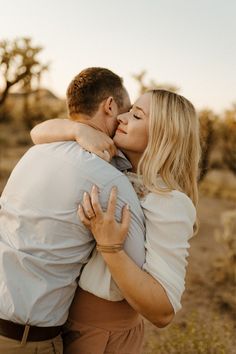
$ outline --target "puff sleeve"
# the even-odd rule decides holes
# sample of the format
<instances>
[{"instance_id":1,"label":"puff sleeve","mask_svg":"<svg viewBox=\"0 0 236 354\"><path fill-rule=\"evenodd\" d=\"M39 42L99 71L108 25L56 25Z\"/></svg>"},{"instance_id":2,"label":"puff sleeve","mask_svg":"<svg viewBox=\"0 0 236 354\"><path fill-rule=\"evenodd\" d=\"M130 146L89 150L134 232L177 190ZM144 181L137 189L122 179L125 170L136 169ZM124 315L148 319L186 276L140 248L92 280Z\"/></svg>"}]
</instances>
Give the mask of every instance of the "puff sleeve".
<instances>
[{"instance_id":1,"label":"puff sleeve","mask_svg":"<svg viewBox=\"0 0 236 354\"><path fill-rule=\"evenodd\" d=\"M191 199L187 197L184 193L175 190L165 195L149 193L141 203L146 219L146 239L145 243L146 253L146 258L143 269L153 276L164 288L175 312L181 308L181 297L185 288L185 277L187 262L189 244L189 240L193 234L193 228L196 218L196 211Z\"/></svg>"}]
</instances>

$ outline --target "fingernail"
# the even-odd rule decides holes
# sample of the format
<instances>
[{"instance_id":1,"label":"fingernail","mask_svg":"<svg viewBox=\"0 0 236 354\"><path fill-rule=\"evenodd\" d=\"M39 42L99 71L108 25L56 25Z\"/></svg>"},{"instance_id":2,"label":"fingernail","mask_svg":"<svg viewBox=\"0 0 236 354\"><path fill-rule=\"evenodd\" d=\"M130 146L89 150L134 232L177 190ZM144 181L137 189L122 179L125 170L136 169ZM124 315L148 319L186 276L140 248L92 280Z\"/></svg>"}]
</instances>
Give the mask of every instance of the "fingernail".
<instances>
[{"instance_id":1,"label":"fingernail","mask_svg":"<svg viewBox=\"0 0 236 354\"><path fill-rule=\"evenodd\" d=\"M117 191L117 186L114 186L112 187L114 191Z\"/></svg>"},{"instance_id":2,"label":"fingernail","mask_svg":"<svg viewBox=\"0 0 236 354\"><path fill-rule=\"evenodd\" d=\"M93 185L92 190L95 191L97 190L97 186L95 185Z\"/></svg>"},{"instance_id":3,"label":"fingernail","mask_svg":"<svg viewBox=\"0 0 236 354\"><path fill-rule=\"evenodd\" d=\"M129 204L126 204L126 209L129 210L130 210Z\"/></svg>"},{"instance_id":4,"label":"fingernail","mask_svg":"<svg viewBox=\"0 0 236 354\"><path fill-rule=\"evenodd\" d=\"M86 197L87 193L88 192L84 192L83 196Z\"/></svg>"}]
</instances>

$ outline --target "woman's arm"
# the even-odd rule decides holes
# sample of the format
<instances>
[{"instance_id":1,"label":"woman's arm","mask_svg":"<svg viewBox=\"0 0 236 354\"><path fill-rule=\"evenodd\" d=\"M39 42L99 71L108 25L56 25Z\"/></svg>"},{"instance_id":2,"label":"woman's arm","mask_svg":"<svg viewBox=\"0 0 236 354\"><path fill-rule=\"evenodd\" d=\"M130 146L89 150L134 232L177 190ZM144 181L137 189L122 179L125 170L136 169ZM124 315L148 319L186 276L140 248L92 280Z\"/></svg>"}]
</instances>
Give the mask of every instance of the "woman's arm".
<instances>
[{"instance_id":1,"label":"woman's arm","mask_svg":"<svg viewBox=\"0 0 236 354\"><path fill-rule=\"evenodd\" d=\"M75 140L76 136L79 135L79 131L80 123L67 119L62 119L56 118L58 119L51 119L43 122L35 126L30 132L31 138L34 144L40 144L61 141L66 141Z\"/></svg>"},{"instance_id":2,"label":"woman's arm","mask_svg":"<svg viewBox=\"0 0 236 354\"><path fill-rule=\"evenodd\" d=\"M126 299L134 309L155 325L160 328L167 326L170 323L174 316L174 311L172 306L163 287L149 274L137 267L137 266L128 256L124 251L122 251L115 253L102 253L103 258L108 266L112 276Z\"/></svg>"},{"instance_id":3,"label":"woman's arm","mask_svg":"<svg viewBox=\"0 0 236 354\"><path fill-rule=\"evenodd\" d=\"M90 228L97 242L97 247L100 251L115 281L126 299L134 309L140 313L158 327L164 327L169 324L174 316L174 310L163 287L149 274L138 267L121 248L119 245L124 243L128 231L129 223L129 212L127 208L124 208L121 223L116 222L114 215L116 206L116 190L113 189L110 197L107 212L103 212L98 201L98 192L96 187L94 187L91 194L91 203L88 193L84 194L83 207L81 205L78 212L82 222Z\"/></svg>"},{"instance_id":4,"label":"woman's arm","mask_svg":"<svg viewBox=\"0 0 236 354\"><path fill-rule=\"evenodd\" d=\"M67 119L52 119L43 122L35 126L30 132L31 138L34 144L39 144L55 142L62 141L71 141L75 140L86 150L94 153L103 159L109 161L116 153L116 148L114 143L112 139L104 133L92 127L88 124L77 122Z\"/></svg>"}]
</instances>

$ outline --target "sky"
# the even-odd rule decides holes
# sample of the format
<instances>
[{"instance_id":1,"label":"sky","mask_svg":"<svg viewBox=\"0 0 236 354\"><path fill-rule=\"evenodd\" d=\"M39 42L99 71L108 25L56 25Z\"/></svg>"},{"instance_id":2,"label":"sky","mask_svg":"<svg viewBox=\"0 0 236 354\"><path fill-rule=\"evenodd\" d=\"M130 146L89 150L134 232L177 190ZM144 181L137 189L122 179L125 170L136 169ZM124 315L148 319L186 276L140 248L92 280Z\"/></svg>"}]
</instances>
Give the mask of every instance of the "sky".
<instances>
[{"instance_id":1,"label":"sky","mask_svg":"<svg viewBox=\"0 0 236 354\"><path fill-rule=\"evenodd\" d=\"M132 75L146 70L147 83L151 78L159 83L168 83L179 87L179 93L190 99L197 109L209 108L218 113L231 107L232 103L236 103L236 0L230 0L66 0L42 0L38 1L22 0L0 0L0 39L13 39L17 37L28 36L32 37L34 45L41 45L44 49L39 57L44 63L50 62L50 71L44 76L43 85L61 97L65 96L66 89L71 79L83 69L90 66L100 66L109 68L124 78L124 82L130 94L132 100L136 100L138 93L138 86Z\"/></svg>"}]
</instances>

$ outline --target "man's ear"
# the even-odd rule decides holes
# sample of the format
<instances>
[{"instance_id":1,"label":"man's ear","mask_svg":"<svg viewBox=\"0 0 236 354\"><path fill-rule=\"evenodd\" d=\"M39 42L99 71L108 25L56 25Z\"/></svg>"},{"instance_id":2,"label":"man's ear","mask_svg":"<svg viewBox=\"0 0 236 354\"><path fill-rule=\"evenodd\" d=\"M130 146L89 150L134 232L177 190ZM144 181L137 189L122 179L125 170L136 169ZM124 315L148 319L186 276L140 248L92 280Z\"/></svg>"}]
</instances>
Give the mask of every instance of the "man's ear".
<instances>
[{"instance_id":1,"label":"man's ear","mask_svg":"<svg viewBox=\"0 0 236 354\"><path fill-rule=\"evenodd\" d=\"M107 114L111 116L117 116L118 114L118 108L116 103L113 97L111 96L110 96L105 100L104 107L106 114Z\"/></svg>"}]
</instances>

